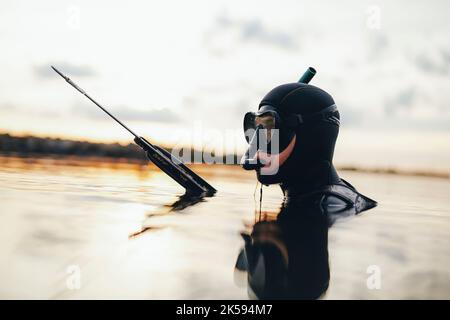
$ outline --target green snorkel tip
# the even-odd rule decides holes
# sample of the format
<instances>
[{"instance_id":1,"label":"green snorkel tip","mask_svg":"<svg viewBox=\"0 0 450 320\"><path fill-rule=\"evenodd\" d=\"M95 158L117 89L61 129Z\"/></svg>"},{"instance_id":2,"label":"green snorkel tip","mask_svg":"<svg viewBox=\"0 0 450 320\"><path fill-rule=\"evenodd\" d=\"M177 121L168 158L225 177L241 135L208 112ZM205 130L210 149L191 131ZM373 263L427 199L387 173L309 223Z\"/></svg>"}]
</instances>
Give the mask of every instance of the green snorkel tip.
<instances>
[{"instance_id":1,"label":"green snorkel tip","mask_svg":"<svg viewBox=\"0 0 450 320\"><path fill-rule=\"evenodd\" d=\"M313 77L315 76L316 72L316 71L313 67L309 67L301 77L298 81L299 83L303 83L308 84Z\"/></svg>"}]
</instances>

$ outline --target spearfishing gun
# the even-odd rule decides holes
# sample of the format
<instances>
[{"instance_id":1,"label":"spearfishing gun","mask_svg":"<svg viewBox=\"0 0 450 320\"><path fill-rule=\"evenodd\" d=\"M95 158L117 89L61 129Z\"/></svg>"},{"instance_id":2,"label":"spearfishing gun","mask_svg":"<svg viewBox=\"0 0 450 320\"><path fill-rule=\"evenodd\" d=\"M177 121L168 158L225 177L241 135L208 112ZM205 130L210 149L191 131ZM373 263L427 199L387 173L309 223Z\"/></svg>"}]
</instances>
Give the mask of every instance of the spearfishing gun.
<instances>
[{"instance_id":1,"label":"spearfishing gun","mask_svg":"<svg viewBox=\"0 0 450 320\"><path fill-rule=\"evenodd\" d=\"M67 82L101 109L124 128L134 136L134 142L146 152L148 158L158 167L164 172L186 189L187 194L212 196L217 190L182 163L182 161L164 149L158 146L152 144L143 137L139 136L119 120L107 110L92 98L82 89L78 86L69 78L63 74L53 66L50 67L63 78Z\"/></svg>"}]
</instances>

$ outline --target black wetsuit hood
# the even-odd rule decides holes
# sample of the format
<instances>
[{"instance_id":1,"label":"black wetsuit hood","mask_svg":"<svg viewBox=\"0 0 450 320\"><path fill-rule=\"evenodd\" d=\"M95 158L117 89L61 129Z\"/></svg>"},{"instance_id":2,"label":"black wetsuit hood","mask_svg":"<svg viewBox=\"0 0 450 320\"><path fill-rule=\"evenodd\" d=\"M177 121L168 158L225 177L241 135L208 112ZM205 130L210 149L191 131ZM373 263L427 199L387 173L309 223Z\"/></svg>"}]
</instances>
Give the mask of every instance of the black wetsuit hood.
<instances>
[{"instance_id":1,"label":"black wetsuit hood","mask_svg":"<svg viewBox=\"0 0 450 320\"><path fill-rule=\"evenodd\" d=\"M339 113L335 107L331 112L322 113L335 105L333 98L325 91L315 86L299 83L289 83L277 87L270 91L261 101L259 108L269 105L277 109L282 119L287 119L293 115L300 117L304 122L294 126L280 126L280 139L291 139L296 134L296 141L293 151L287 160L280 168L276 175L264 175L258 174L258 178L262 184L272 184L281 183L284 188L290 186L306 192L319 186L338 182L337 174L332 165L335 145L339 130ZM280 141L280 146L286 145L286 141Z\"/></svg>"}]
</instances>

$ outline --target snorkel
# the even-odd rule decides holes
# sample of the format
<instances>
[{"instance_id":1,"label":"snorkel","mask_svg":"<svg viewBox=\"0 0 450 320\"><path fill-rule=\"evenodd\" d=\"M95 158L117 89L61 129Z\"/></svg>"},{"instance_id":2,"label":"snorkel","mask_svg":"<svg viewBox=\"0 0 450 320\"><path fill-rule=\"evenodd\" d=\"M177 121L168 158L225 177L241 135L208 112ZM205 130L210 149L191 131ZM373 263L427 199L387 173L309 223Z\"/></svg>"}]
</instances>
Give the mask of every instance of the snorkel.
<instances>
[{"instance_id":1,"label":"snorkel","mask_svg":"<svg viewBox=\"0 0 450 320\"><path fill-rule=\"evenodd\" d=\"M241 166L246 170L259 170L268 165L272 167L271 159L276 157L271 156L271 152L268 152L269 147L272 148L277 141L276 141L279 136L276 132L280 129L275 126L271 128L265 127L261 124L254 125L254 127L251 127L250 122L256 123L255 119L259 116L263 116L267 113L270 113L270 106L260 108L257 114L247 113L244 119L244 129L249 147L241 159ZM286 147L281 151L276 159L276 166L281 165L287 158L287 151L291 150L295 144L295 135ZM297 82L301 83L308 84L315 75L317 71L313 68L309 67L300 78ZM268 131L275 129L275 133L271 132L269 135ZM271 135L271 140L268 144L268 136ZM275 143L271 143L273 139Z\"/></svg>"},{"instance_id":2,"label":"snorkel","mask_svg":"<svg viewBox=\"0 0 450 320\"><path fill-rule=\"evenodd\" d=\"M315 75L317 72L313 67L309 67L304 73L300 79L297 81L300 83L308 84Z\"/></svg>"}]
</instances>

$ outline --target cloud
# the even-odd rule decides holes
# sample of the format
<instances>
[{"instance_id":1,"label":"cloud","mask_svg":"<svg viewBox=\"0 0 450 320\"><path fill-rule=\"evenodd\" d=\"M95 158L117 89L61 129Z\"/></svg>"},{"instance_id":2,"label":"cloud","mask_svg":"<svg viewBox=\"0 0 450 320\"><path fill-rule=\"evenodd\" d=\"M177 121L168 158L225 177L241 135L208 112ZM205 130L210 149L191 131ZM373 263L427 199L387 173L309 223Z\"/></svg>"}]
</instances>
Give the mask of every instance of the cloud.
<instances>
[{"instance_id":1,"label":"cloud","mask_svg":"<svg viewBox=\"0 0 450 320\"><path fill-rule=\"evenodd\" d=\"M445 75L449 74L450 70L450 50L446 49L442 49L432 52L422 52L416 56L414 62L417 68L424 72L428 73L432 73L440 75Z\"/></svg>"},{"instance_id":2,"label":"cloud","mask_svg":"<svg viewBox=\"0 0 450 320\"><path fill-rule=\"evenodd\" d=\"M5 112L15 111L17 110L17 106L11 103L7 102L5 103L1 103L0 106L0 111L7 111Z\"/></svg>"},{"instance_id":3,"label":"cloud","mask_svg":"<svg viewBox=\"0 0 450 320\"><path fill-rule=\"evenodd\" d=\"M154 122L171 123L175 123L180 121L180 117L168 108L143 110L132 108L125 106L120 106L108 110L121 121L147 121ZM83 116L93 119L99 120L103 120L108 119L108 116L102 111L94 105L84 103L75 105L72 109L72 112L75 112Z\"/></svg>"},{"instance_id":4,"label":"cloud","mask_svg":"<svg viewBox=\"0 0 450 320\"><path fill-rule=\"evenodd\" d=\"M402 109L410 110L415 104L415 100L419 97L419 93L415 87L411 86L398 92L397 94L392 97L388 98L385 104L385 111L387 115L394 115L398 111Z\"/></svg>"},{"instance_id":5,"label":"cloud","mask_svg":"<svg viewBox=\"0 0 450 320\"><path fill-rule=\"evenodd\" d=\"M348 127L357 127L363 123L364 116L364 112L361 110L353 108L339 108L341 126L345 128Z\"/></svg>"},{"instance_id":6,"label":"cloud","mask_svg":"<svg viewBox=\"0 0 450 320\"><path fill-rule=\"evenodd\" d=\"M132 121L147 121L169 123L174 123L180 121L180 117L168 108L156 109L150 109L147 111L138 110L127 107L119 107L116 114L120 119Z\"/></svg>"},{"instance_id":7,"label":"cloud","mask_svg":"<svg viewBox=\"0 0 450 320\"><path fill-rule=\"evenodd\" d=\"M441 49L440 52L441 56L443 60L446 64L450 64L450 50L448 49Z\"/></svg>"},{"instance_id":8,"label":"cloud","mask_svg":"<svg viewBox=\"0 0 450 320\"><path fill-rule=\"evenodd\" d=\"M295 34L278 29L271 28L260 19L256 18L250 19L244 19L232 18L225 13L218 15L213 26L205 35L205 42L211 51L218 53L222 53L229 49L230 45L235 46L245 44L255 43L267 46L271 46L286 50L293 50L298 49L298 42Z\"/></svg>"},{"instance_id":9,"label":"cloud","mask_svg":"<svg viewBox=\"0 0 450 320\"><path fill-rule=\"evenodd\" d=\"M368 35L367 39L368 39L367 47L368 53L368 58L370 62L374 62L375 60L379 60L383 58L384 57L384 53L388 50L389 46L389 40L387 36L387 35L380 31L376 32L372 32Z\"/></svg>"},{"instance_id":10,"label":"cloud","mask_svg":"<svg viewBox=\"0 0 450 320\"><path fill-rule=\"evenodd\" d=\"M3 113L13 115L11 114L19 115L25 117L34 117L39 118L37 117L48 118L55 118L63 116L64 112L60 109L49 109L42 105L38 104L31 106L26 105L7 102L1 103L0 101L0 112Z\"/></svg>"},{"instance_id":11,"label":"cloud","mask_svg":"<svg viewBox=\"0 0 450 320\"><path fill-rule=\"evenodd\" d=\"M252 19L254 20L244 21L240 23L241 35L241 39L244 41L258 41L264 44L269 45L277 46L282 48L289 49L296 48L296 42L294 38L288 33L277 30L270 31L259 19Z\"/></svg>"},{"instance_id":12,"label":"cloud","mask_svg":"<svg viewBox=\"0 0 450 320\"><path fill-rule=\"evenodd\" d=\"M67 63L61 62L63 63L47 64L38 66L34 66L33 70L36 75L41 78L51 78L55 77L55 73L50 66L53 65L59 70L63 73L70 77L72 76L83 77L89 77L97 75L93 68L87 65L78 65Z\"/></svg>"}]
</instances>

